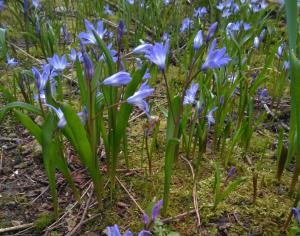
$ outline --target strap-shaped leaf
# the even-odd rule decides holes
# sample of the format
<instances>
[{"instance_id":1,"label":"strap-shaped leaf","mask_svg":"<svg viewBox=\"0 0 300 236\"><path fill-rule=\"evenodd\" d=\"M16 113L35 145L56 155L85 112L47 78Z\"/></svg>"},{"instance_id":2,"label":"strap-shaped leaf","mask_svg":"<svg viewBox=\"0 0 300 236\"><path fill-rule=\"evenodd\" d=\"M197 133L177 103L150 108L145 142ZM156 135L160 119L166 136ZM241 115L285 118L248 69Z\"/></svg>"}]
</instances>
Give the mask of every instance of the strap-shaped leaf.
<instances>
[{"instance_id":1,"label":"strap-shaped leaf","mask_svg":"<svg viewBox=\"0 0 300 236\"><path fill-rule=\"evenodd\" d=\"M43 158L45 170L48 178L51 195L53 200L53 205L54 211L56 218L58 215L58 199L56 187L55 170L55 165L53 162L53 158L58 155L58 152L57 147L53 141L52 142L52 137L53 133L56 128L56 124L54 124L53 117L52 115L48 115L43 125L42 134L42 140Z\"/></svg>"},{"instance_id":2,"label":"strap-shaped leaf","mask_svg":"<svg viewBox=\"0 0 300 236\"><path fill-rule=\"evenodd\" d=\"M27 115L19 111L14 111L14 113L16 117L22 124L35 138L41 145L42 143L42 131L40 127Z\"/></svg>"},{"instance_id":3,"label":"strap-shaped leaf","mask_svg":"<svg viewBox=\"0 0 300 236\"><path fill-rule=\"evenodd\" d=\"M93 33L97 42L98 45L103 52L105 56L105 60L107 64L109 70L109 74L112 75L115 71L115 64L112 57L110 52L108 48L106 46L104 42L94 30L93 29Z\"/></svg>"},{"instance_id":4,"label":"strap-shaped leaf","mask_svg":"<svg viewBox=\"0 0 300 236\"><path fill-rule=\"evenodd\" d=\"M3 109L12 109L16 108L23 109L36 114L37 115L43 116L43 114L41 110L35 106L32 105L27 103L21 102L14 102L7 104L7 105L0 109L0 113Z\"/></svg>"},{"instance_id":5,"label":"strap-shaped leaf","mask_svg":"<svg viewBox=\"0 0 300 236\"><path fill-rule=\"evenodd\" d=\"M164 184L163 203L163 211L164 215L166 213L169 202L169 197L170 191L173 166L175 151L179 143L179 140L177 139L172 139L172 138L168 140L166 152L164 170Z\"/></svg>"},{"instance_id":6,"label":"strap-shaped leaf","mask_svg":"<svg viewBox=\"0 0 300 236\"><path fill-rule=\"evenodd\" d=\"M63 111L67 124L70 129L72 133L72 137L74 142L76 142L76 146L73 148L76 148L80 158L83 164L87 169L93 181L97 199L100 206L102 201L103 189L103 181L100 172L97 158L93 154L87 134L86 130L82 124L80 119L75 111L69 105L65 104L66 105L61 105L61 110Z\"/></svg>"}]
</instances>

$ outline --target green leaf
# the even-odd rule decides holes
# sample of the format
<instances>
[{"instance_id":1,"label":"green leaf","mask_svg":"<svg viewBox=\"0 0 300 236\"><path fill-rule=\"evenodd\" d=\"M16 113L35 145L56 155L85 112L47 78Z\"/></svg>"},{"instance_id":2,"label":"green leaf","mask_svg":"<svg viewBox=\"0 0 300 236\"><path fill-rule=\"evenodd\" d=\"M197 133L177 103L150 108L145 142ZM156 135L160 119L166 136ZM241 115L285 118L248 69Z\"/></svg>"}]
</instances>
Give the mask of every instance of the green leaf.
<instances>
[{"instance_id":1,"label":"green leaf","mask_svg":"<svg viewBox=\"0 0 300 236\"><path fill-rule=\"evenodd\" d=\"M245 177L241 177L239 178L238 178L229 184L224 191L220 194L218 199L217 204L224 200L225 199L233 192L237 189L239 185L246 181L247 178Z\"/></svg>"},{"instance_id":2,"label":"green leaf","mask_svg":"<svg viewBox=\"0 0 300 236\"><path fill-rule=\"evenodd\" d=\"M35 123L32 120L29 116L18 111L14 111L14 113L16 117L22 124L35 138L41 145L42 143L42 131L40 127Z\"/></svg>"},{"instance_id":3,"label":"green leaf","mask_svg":"<svg viewBox=\"0 0 300 236\"><path fill-rule=\"evenodd\" d=\"M169 196L171 184L172 172L174 160L175 151L179 143L179 140L177 139L171 139L171 137L168 141L166 151L165 161L164 172L164 185L163 204L163 212L165 215L169 202Z\"/></svg>"},{"instance_id":4,"label":"green leaf","mask_svg":"<svg viewBox=\"0 0 300 236\"><path fill-rule=\"evenodd\" d=\"M72 135L70 136L76 144L74 147L79 154L80 159L85 167L86 167L93 181L96 195L99 205L101 205L103 193L103 182L102 177L100 173L99 166L97 158L93 154L90 143L88 138L87 133L82 124L80 119L75 111L69 105L65 104L66 105L61 105L61 110L63 111L65 118L67 122L67 127L69 127Z\"/></svg>"},{"instance_id":5,"label":"green leaf","mask_svg":"<svg viewBox=\"0 0 300 236\"><path fill-rule=\"evenodd\" d=\"M42 133L42 141L43 157L44 165L48 179L49 183L50 191L53 201L53 205L55 216L58 217L58 199L56 187L55 170L55 165L53 162L53 157L57 156L58 155L58 151L57 147L53 141L52 138L53 133L56 128L56 126L53 121L53 116L49 115L46 119L43 126Z\"/></svg>"},{"instance_id":6,"label":"green leaf","mask_svg":"<svg viewBox=\"0 0 300 236\"><path fill-rule=\"evenodd\" d=\"M77 77L78 78L78 82L79 86L82 104L83 106L87 104L87 90L85 80L83 73L83 72L80 61L79 60L77 56L75 64Z\"/></svg>"},{"instance_id":7,"label":"green leaf","mask_svg":"<svg viewBox=\"0 0 300 236\"><path fill-rule=\"evenodd\" d=\"M2 28L0 28L0 59L2 59L6 58L7 51L6 36L6 29Z\"/></svg>"},{"instance_id":8,"label":"green leaf","mask_svg":"<svg viewBox=\"0 0 300 236\"><path fill-rule=\"evenodd\" d=\"M5 109L7 110L16 108L21 109L23 109L36 114L37 115L43 116L43 115L42 111L38 108L30 104L22 102L14 102L10 103L6 105L2 108L1 107L0 112L4 110Z\"/></svg>"},{"instance_id":9,"label":"green leaf","mask_svg":"<svg viewBox=\"0 0 300 236\"><path fill-rule=\"evenodd\" d=\"M97 31L96 33L93 29L93 33L97 42L98 45L103 52L105 57L105 60L108 66L110 76L111 75L115 72L115 62L114 64L113 59L109 50L106 46L103 40L98 36Z\"/></svg>"}]
</instances>

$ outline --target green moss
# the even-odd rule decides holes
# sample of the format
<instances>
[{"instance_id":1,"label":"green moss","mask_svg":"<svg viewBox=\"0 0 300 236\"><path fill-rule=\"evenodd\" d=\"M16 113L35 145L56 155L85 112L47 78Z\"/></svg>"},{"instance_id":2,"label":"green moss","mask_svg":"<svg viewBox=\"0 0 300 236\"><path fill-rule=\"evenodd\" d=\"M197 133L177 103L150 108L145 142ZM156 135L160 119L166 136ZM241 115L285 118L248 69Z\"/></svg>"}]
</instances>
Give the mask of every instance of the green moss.
<instances>
[{"instance_id":1,"label":"green moss","mask_svg":"<svg viewBox=\"0 0 300 236\"><path fill-rule=\"evenodd\" d=\"M37 218L34 223L34 227L35 231L40 232L43 230L48 226L54 222L54 216L52 214L48 213L43 213L41 214L37 217Z\"/></svg>"}]
</instances>

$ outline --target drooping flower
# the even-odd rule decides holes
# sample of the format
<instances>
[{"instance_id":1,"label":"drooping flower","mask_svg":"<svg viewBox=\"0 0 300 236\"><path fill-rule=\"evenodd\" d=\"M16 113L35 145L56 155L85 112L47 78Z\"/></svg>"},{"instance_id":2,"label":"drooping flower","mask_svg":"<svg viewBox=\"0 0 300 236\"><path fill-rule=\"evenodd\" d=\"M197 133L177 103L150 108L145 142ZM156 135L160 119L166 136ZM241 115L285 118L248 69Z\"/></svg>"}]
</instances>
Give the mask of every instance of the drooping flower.
<instances>
[{"instance_id":1,"label":"drooping flower","mask_svg":"<svg viewBox=\"0 0 300 236\"><path fill-rule=\"evenodd\" d=\"M195 101L195 97L199 87L199 84L198 83L194 83L194 81L192 81L192 83L190 87L186 92L186 94L184 98L183 104L185 105L189 104L193 104Z\"/></svg>"},{"instance_id":2,"label":"drooping flower","mask_svg":"<svg viewBox=\"0 0 300 236\"><path fill-rule=\"evenodd\" d=\"M52 65L55 70L59 72L62 72L68 65L65 53L61 58L56 54L53 54L55 55L51 58L48 58L50 65Z\"/></svg>"},{"instance_id":3,"label":"drooping flower","mask_svg":"<svg viewBox=\"0 0 300 236\"><path fill-rule=\"evenodd\" d=\"M213 69L218 68L219 68L224 65L227 65L231 59L229 57L226 53L226 47L220 48L222 49L217 49L215 50L216 43L216 39L214 39L210 47L209 53L208 54L206 58L206 60L202 66L201 70L205 70L209 68Z\"/></svg>"},{"instance_id":4,"label":"drooping flower","mask_svg":"<svg viewBox=\"0 0 300 236\"><path fill-rule=\"evenodd\" d=\"M218 108L219 107L215 107L213 108L209 111L208 112L207 116L206 116L208 124L208 128L210 128L211 124L215 124L215 119L213 115L214 115L214 113Z\"/></svg>"},{"instance_id":5,"label":"drooping flower","mask_svg":"<svg viewBox=\"0 0 300 236\"><path fill-rule=\"evenodd\" d=\"M139 232L138 236L151 236L152 234L150 231L146 230L141 230L143 231Z\"/></svg>"},{"instance_id":6,"label":"drooping flower","mask_svg":"<svg viewBox=\"0 0 300 236\"><path fill-rule=\"evenodd\" d=\"M7 63L8 67L12 68L16 66L18 63L15 58L11 58L7 52L7 57L6 55L7 59Z\"/></svg>"},{"instance_id":7,"label":"drooping flower","mask_svg":"<svg viewBox=\"0 0 300 236\"><path fill-rule=\"evenodd\" d=\"M278 48L276 55L280 58L282 56L284 49L285 45L283 42Z\"/></svg>"},{"instance_id":8,"label":"drooping flower","mask_svg":"<svg viewBox=\"0 0 300 236\"><path fill-rule=\"evenodd\" d=\"M254 47L257 49L259 47L260 41L258 37L256 36L254 39Z\"/></svg>"},{"instance_id":9,"label":"drooping flower","mask_svg":"<svg viewBox=\"0 0 300 236\"><path fill-rule=\"evenodd\" d=\"M97 42L93 32L94 30L97 35L98 35L100 39L104 39L103 38L106 32L106 29L104 29L103 21L99 20L97 23L97 28L95 28L93 24L89 21L87 19L85 20L86 32L83 32L79 33L79 38L82 42L84 44L96 44Z\"/></svg>"},{"instance_id":10,"label":"drooping flower","mask_svg":"<svg viewBox=\"0 0 300 236\"><path fill-rule=\"evenodd\" d=\"M181 33L188 29L190 29L191 25L192 27L192 22L188 16L187 18L183 19L182 24L180 30Z\"/></svg>"},{"instance_id":11,"label":"drooping flower","mask_svg":"<svg viewBox=\"0 0 300 236\"><path fill-rule=\"evenodd\" d=\"M49 104L45 104L45 106L47 106L51 108L56 114L59 120L57 126L59 128L64 128L66 126L67 122L65 118L64 114L60 108L58 108L58 109L53 106ZM77 114L80 119L82 124L84 124L86 123L87 115L87 111L85 107L84 108L82 112L78 112Z\"/></svg>"},{"instance_id":12,"label":"drooping flower","mask_svg":"<svg viewBox=\"0 0 300 236\"><path fill-rule=\"evenodd\" d=\"M134 4L134 0L127 0L128 3L132 5Z\"/></svg>"},{"instance_id":13,"label":"drooping flower","mask_svg":"<svg viewBox=\"0 0 300 236\"><path fill-rule=\"evenodd\" d=\"M129 73L122 71L117 73L116 73L111 76L107 78L103 81L103 84L107 86L120 86L127 85L131 80L132 79Z\"/></svg>"},{"instance_id":14,"label":"drooping flower","mask_svg":"<svg viewBox=\"0 0 300 236\"><path fill-rule=\"evenodd\" d=\"M266 35L266 29L264 28L261 32L259 36L259 40L261 41L265 39Z\"/></svg>"},{"instance_id":15,"label":"drooping flower","mask_svg":"<svg viewBox=\"0 0 300 236\"><path fill-rule=\"evenodd\" d=\"M64 114L60 108L58 108L58 109L53 106L49 104L44 104L47 106L51 108L56 114L59 120L57 126L58 128L62 128L66 126L67 122L65 118Z\"/></svg>"},{"instance_id":16,"label":"drooping flower","mask_svg":"<svg viewBox=\"0 0 300 236\"><path fill-rule=\"evenodd\" d=\"M169 41L167 41L163 44L164 43L155 43L152 47L148 47L148 48L145 52L145 57L158 66L161 71L163 71L165 68L166 58L168 50L169 45Z\"/></svg>"},{"instance_id":17,"label":"drooping flower","mask_svg":"<svg viewBox=\"0 0 300 236\"><path fill-rule=\"evenodd\" d=\"M146 101L145 102L145 98L151 96L154 91L154 89L148 86L148 81L145 81L140 87L138 91L135 92L132 96L128 97L127 102L132 105L136 106L140 109L143 110L149 117L149 107Z\"/></svg>"},{"instance_id":18,"label":"drooping flower","mask_svg":"<svg viewBox=\"0 0 300 236\"><path fill-rule=\"evenodd\" d=\"M203 44L203 35L202 30L199 30L194 39L194 50L197 51L198 51Z\"/></svg>"},{"instance_id":19,"label":"drooping flower","mask_svg":"<svg viewBox=\"0 0 300 236\"><path fill-rule=\"evenodd\" d=\"M289 69L289 62L288 61L284 61L283 66L284 69L287 70Z\"/></svg>"},{"instance_id":20,"label":"drooping flower","mask_svg":"<svg viewBox=\"0 0 300 236\"><path fill-rule=\"evenodd\" d=\"M212 24L209 29L208 32L206 39L206 42L208 42L214 35L216 31L218 24L218 22L216 22Z\"/></svg>"}]
</instances>

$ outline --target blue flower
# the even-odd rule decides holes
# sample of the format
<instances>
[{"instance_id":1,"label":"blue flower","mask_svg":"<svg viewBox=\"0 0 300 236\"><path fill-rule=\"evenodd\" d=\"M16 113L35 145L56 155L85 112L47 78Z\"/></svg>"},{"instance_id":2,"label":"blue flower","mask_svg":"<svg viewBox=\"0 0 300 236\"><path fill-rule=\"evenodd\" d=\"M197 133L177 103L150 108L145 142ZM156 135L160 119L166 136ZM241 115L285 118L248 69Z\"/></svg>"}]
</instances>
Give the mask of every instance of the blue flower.
<instances>
[{"instance_id":1,"label":"blue flower","mask_svg":"<svg viewBox=\"0 0 300 236\"><path fill-rule=\"evenodd\" d=\"M219 68L224 65L227 65L231 59L230 59L226 53L226 47L221 48L223 49L218 49L214 50L216 45L216 39L214 39L212 43L208 54L206 58L206 60L202 66L201 70L205 70L208 68L214 69L215 68Z\"/></svg>"},{"instance_id":2,"label":"blue flower","mask_svg":"<svg viewBox=\"0 0 300 236\"><path fill-rule=\"evenodd\" d=\"M84 44L96 44L97 42L95 37L93 33L94 30L97 35L98 35L100 39L104 39L103 38L106 32L106 29L104 29L103 21L99 20L97 24L97 28L96 30L94 26L90 21L86 20L85 19L86 32L81 32L78 37L80 38L78 39L82 40L83 45Z\"/></svg>"},{"instance_id":3,"label":"blue flower","mask_svg":"<svg viewBox=\"0 0 300 236\"><path fill-rule=\"evenodd\" d=\"M169 42L170 41L166 41L165 44L161 43L155 43L152 47L148 47L146 51L145 52L145 57L158 66L161 71L163 71L165 68L166 58L168 50Z\"/></svg>"},{"instance_id":4,"label":"blue flower","mask_svg":"<svg viewBox=\"0 0 300 236\"><path fill-rule=\"evenodd\" d=\"M200 18L209 12L207 10L205 7L200 7L194 10L194 17L196 18Z\"/></svg>"},{"instance_id":5,"label":"blue flower","mask_svg":"<svg viewBox=\"0 0 300 236\"><path fill-rule=\"evenodd\" d=\"M16 58L10 58L9 54L7 52L7 63L8 67L13 68L11 67L15 67L18 63L15 59Z\"/></svg>"},{"instance_id":6,"label":"blue flower","mask_svg":"<svg viewBox=\"0 0 300 236\"><path fill-rule=\"evenodd\" d=\"M68 65L65 53L61 58L56 54L53 54L55 55L51 58L48 58L50 65L52 65L55 70L59 72L62 72Z\"/></svg>"},{"instance_id":7,"label":"blue flower","mask_svg":"<svg viewBox=\"0 0 300 236\"><path fill-rule=\"evenodd\" d=\"M4 0L0 0L0 11L4 10L5 6L5 4Z\"/></svg>"},{"instance_id":8,"label":"blue flower","mask_svg":"<svg viewBox=\"0 0 300 236\"><path fill-rule=\"evenodd\" d=\"M69 60L72 60L70 61L75 62L77 58L77 54L76 50L72 48L69 55Z\"/></svg>"},{"instance_id":9,"label":"blue flower","mask_svg":"<svg viewBox=\"0 0 300 236\"><path fill-rule=\"evenodd\" d=\"M145 53L146 51L151 49L153 46L152 44L148 43L146 43L142 41L142 44L133 49L132 53L137 54Z\"/></svg>"},{"instance_id":10,"label":"blue flower","mask_svg":"<svg viewBox=\"0 0 300 236\"><path fill-rule=\"evenodd\" d=\"M256 36L254 39L254 47L257 49L259 47L260 41L258 37Z\"/></svg>"},{"instance_id":11,"label":"blue flower","mask_svg":"<svg viewBox=\"0 0 300 236\"><path fill-rule=\"evenodd\" d=\"M24 0L23 4L24 14L27 15L28 14L29 6L29 0Z\"/></svg>"},{"instance_id":12,"label":"blue flower","mask_svg":"<svg viewBox=\"0 0 300 236\"><path fill-rule=\"evenodd\" d=\"M127 0L127 4L128 3L132 5L134 4L134 0Z\"/></svg>"},{"instance_id":13,"label":"blue flower","mask_svg":"<svg viewBox=\"0 0 300 236\"><path fill-rule=\"evenodd\" d=\"M251 29L251 25L245 22L243 22L243 26L245 31L247 31L247 30Z\"/></svg>"},{"instance_id":14,"label":"blue flower","mask_svg":"<svg viewBox=\"0 0 300 236\"><path fill-rule=\"evenodd\" d=\"M190 28L192 24L192 22L188 16L187 18L183 19L182 24L180 30L181 33L185 31L186 29L190 29Z\"/></svg>"},{"instance_id":15,"label":"blue flower","mask_svg":"<svg viewBox=\"0 0 300 236\"><path fill-rule=\"evenodd\" d=\"M143 231L139 232L138 236L151 236L152 234L150 231L146 230L141 230Z\"/></svg>"},{"instance_id":16,"label":"blue flower","mask_svg":"<svg viewBox=\"0 0 300 236\"><path fill-rule=\"evenodd\" d=\"M84 64L85 76L87 79L92 80L94 75L94 70L93 63L86 52L83 52L83 60Z\"/></svg>"},{"instance_id":17,"label":"blue flower","mask_svg":"<svg viewBox=\"0 0 300 236\"><path fill-rule=\"evenodd\" d=\"M292 212L298 224L300 224L300 213L298 208L292 208Z\"/></svg>"},{"instance_id":18,"label":"blue flower","mask_svg":"<svg viewBox=\"0 0 300 236\"><path fill-rule=\"evenodd\" d=\"M268 95L268 93L267 88L260 88L259 87L258 92L259 99L263 101L267 99Z\"/></svg>"},{"instance_id":19,"label":"blue flower","mask_svg":"<svg viewBox=\"0 0 300 236\"><path fill-rule=\"evenodd\" d=\"M232 166L228 172L227 177L227 178L231 178L236 172L236 167L234 166Z\"/></svg>"},{"instance_id":20,"label":"blue flower","mask_svg":"<svg viewBox=\"0 0 300 236\"><path fill-rule=\"evenodd\" d=\"M128 97L127 102L132 105L136 106L140 109L143 110L149 117L149 107L147 103L144 99L150 96L151 96L154 91L154 89L149 87L148 85L148 81L146 81L140 86L139 90L135 92L132 96Z\"/></svg>"},{"instance_id":21,"label":"blue flower","mask_svg":"<svg viewBox=\"0 0 300 236\"><path fill-rule=\"evenodd\" d=\"M261 41L265 39L266 35L266 29L263 29L260 34L259 36L259 40L261 40Z\"/></svg>"},{"instance_id":22,"label":"blue flower","mask_svg":"<svg viewBox=\"0 0 300 236\"><path fill-rule=\"evenodd\" d=\"M115 224L114 226L110 227L108 225L107 230L107 236L122 236L122 235L119 230L118 225ZM123 236L131 236L133 235L130 231L126 231Z\"/></svg>"},{"instance_id":23,"label":"blue flower","mask_svg":"<svg viewBox=\"0 0 300 236\"><path fill-rule=\"evenodd\" d=\"M158 216L163 205L163 200L158 201L153 207L152 210L152 221L156 221L155 220Z\"/></svg>"},{"instance_id":24,"label":"blue flower","mask_svg":"<svg viewBox=\"0 0 300 236\"><path fill-rule=\"evenodd\" d=\"M43 91L45 88L47 82L49 78L50 72L48 68L49 68L49 64L48 66L45 66L42 72L42 75L36 67L32 67L32 72L35 78L36 84L36 86L39 92Z\"/></svg>"},{"instance_id":25,"label":"blue flower","mask_svg":"<svg viewBox=\"0 0 300 236\"><path fill-rule=\"evenodd\" d=\"M199 30L194 39L194 47L195 51L198 51L203 44L203 35L202 30Z\"/></svg>"},{"instance_id":26,"label":"blue flower","mask_svg":"<svg viewBox=\"0 0 300 236\"><path fill-rule=\"evenodd\" d=\"M129 73L121 71L121 72L116 73L111 76L107 78L103 81L103 84L107 86L120 86L127 85L131 80L132 79Z\"/></svg>"},{"instance_id":27,"label":"blue flower","mask_svg":"<svg viewBox=\"0 0 300 236\"><path fill-rule=\"evenodd\" d=\"M193 104L195 101L195 97L199 87L199 84L198 83L194 83L194 81L192 81L192 83L190 87L186 92L186 94L184 98L183 104L185 105L189 104Z\"/></svg>"},{"instance_id":28,"label":"blue flower","mask_svg":"<svg viewBox=\"0 0 300 236\"><path fill-rule=\"evenodd\" d=\"M151 78L151 73L150 75L148 68L143 77L143 80L147 80L147 79Z\"/></svg>"},{"instance_id":29,"label":"blue flower","mask_svg":"<svg viewBox=\"0 0 300 236\"><path fill-rule=\"evenodd\" d=\"M32 0L32 6L33 4L34 8L38 9L42 6L40 6L40 1L38 0Z\"/></svg>"},{"instance_id":30,"label":"blue flower","mask_svg":"<svg viewBox=\"0 0 300 236\"><path fill-rule=\"evenodd\" d=\"M64 114L60 108L58 108L58 109L53 106L49 104L45 104L45 106L47 106L51 108L56 114L59 120L57 126L59 128L64 128L66 126L67 122L65 118ZM87 117L87 111L85 107L84 108L82 112L78 112L77 114L81 121L83 125L86 123Z\"/></svg>"},{"instance_id":31,"label":"blue flower","mask_svg":"<svg viewBox=\"0 0 300 236\"><path fill-rule=\"evenodd\" d=\"M114 62L118 61L117 60L117 51L113 49L112 48L112 43L110 43L107 47L107 48L109 51L111 55ZM105 55L104 54L104 53L99 57L98 61L99 59L99 61L104 60Z\"/></svg>"},{"instance_id":32,"label":"blue flower","mask_svg":"<svg viewBox=\"0 0 300 236\"><path fill-rule=\"evenodd\" d=\"M123 20L120 20L118 25L117 32L117 40L119 43L122 37L126 32L127 31L126 28L125 24Z\"/></svg>"},{"instance_id":33,"label":"blue flower","mask_svg":"<svg viewBox=\"0 0 300 236\"><path fill-rule=\"evenodd\" d=\"M110 16L114 14L113 13L111 9L110 10L109 5L106 5L104 8L104 10L105 14L110 15Z\"/></svg>"},{"instance_id":34,"label":"blue flower","mask_svg":"<svg viewBox=\"0 0 300 236\"><path fill-rule=\"evenodd\" d=\"M215 124L215 120L213 114L214 116L214 112L219 108L217 107L215 107L211 109L208 113L206 117L207 119L208 124L208 128L210 128L211 124Z\"/></svg>"},{"instance_id":35,"label":"blue flower","mask_svg":"<svg viewBox=\"0 0 300 236\"><path fill-rule=\"evenodd\" d=\"M288 61L284 61L283 68L286 70L290 69L289 68L289 62Z\"/></svg>"},{"instance_id":36,"label":"blue flower","mask_svg":"<svg viewBox=\"0 0 300 236\"><path fill-rule=\"evenodd\" d=\"M59 120L57 126L58 128L62 128L66 126L67 122L65 118L64 114L60 108L58 108L58 109L51 105L47 104L44 104L47 106L51 108L56 114Z\"/></svg>"},{"instance_id":37,"label":"blue flower","mask_svg":"<svg viewBox=\"0 0 300 236\"><path fill-rule=\"evenodd\" d=\"M151 220L150 220L148 215L145 213L144 212L143 219L145 225L149 225L150 223L155 221L158 216L163 205L163 200L158 201L153 207L152 210Z\"/></svg>"},{"instance_id":38,"label":"blue flower","mask_svg":"<svg viewBox=\"0 0 300 236\"><path fill-rule=\"evenodd\" d=\"M209 29L208 32L206 39L206 42L208 42L214 35L216 31L218 24L218 22L216 22L212 24Z\"/></svg>"},{"instance_id":39,"label":"blue flower","mask_svg":"<svg viewBox=\"0 0 300 236\"><path fill-rule=\"evenodd\" d=\"M164 5L167 6L170 2L170 0L164 0Z\"/></svg>"},{"instance_id":40,"label":"blue flower","mask_svg":"<svg viewBox=\"0 0 300 236\"><path fill-rule=\"evenodd\" d=\"M277 53L276 53L279 58L282 56L284 49L285 45L283 42L278 48Z\"/></svg>"}]
</instances>

